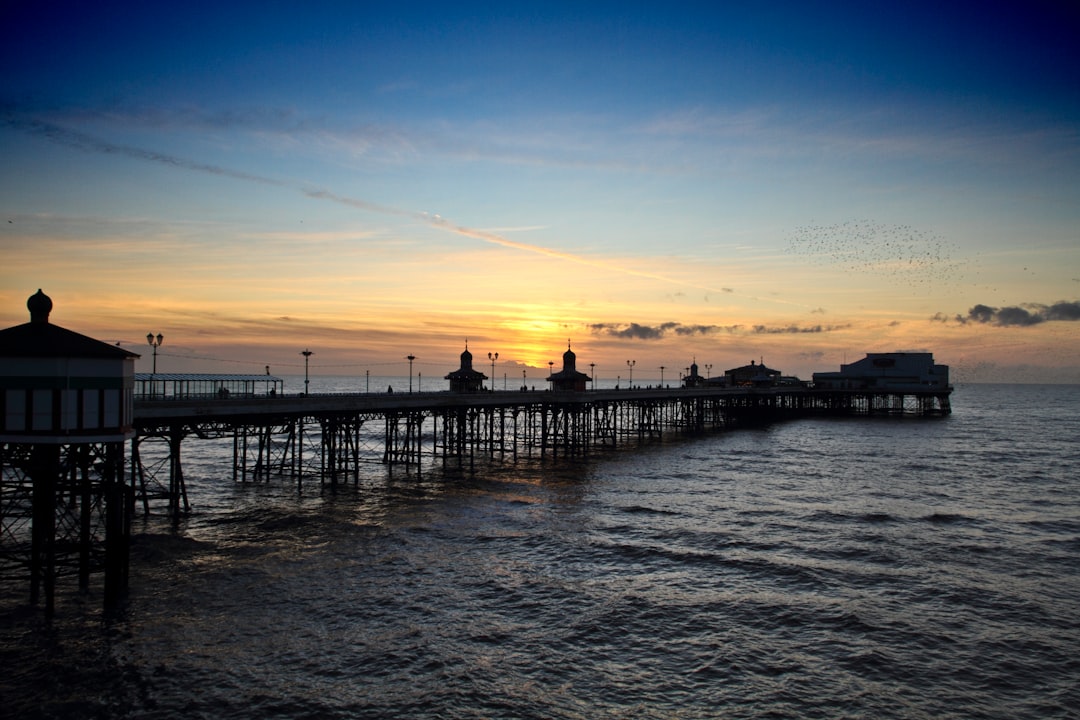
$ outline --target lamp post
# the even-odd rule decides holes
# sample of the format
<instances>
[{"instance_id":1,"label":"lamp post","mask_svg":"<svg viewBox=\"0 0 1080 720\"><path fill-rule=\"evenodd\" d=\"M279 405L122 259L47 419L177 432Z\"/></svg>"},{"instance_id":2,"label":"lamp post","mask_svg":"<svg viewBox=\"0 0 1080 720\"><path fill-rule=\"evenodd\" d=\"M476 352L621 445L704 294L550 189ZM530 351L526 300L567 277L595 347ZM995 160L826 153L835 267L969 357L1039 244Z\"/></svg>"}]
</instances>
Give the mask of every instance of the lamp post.
<instances>
[{"instance_id":1,"label":"lamp post","mask_svg":"<svg viewBox=\"0 0 1080 720\"><path fill-rule=\"evenodd\" d=\"M707 374L707 381L709 380L711 373L712 364L705 364L704 366L706 370Z\"/></svg>"},{"instance_id":2,"label":"lamp post","mask_svg":"<svg viewBox=\"0 0 1080 720\"><path fill-rule=\"evenodd\" d=\"M411 354L406 357L409 362L409 393L411 394L413 390L412 383L412 379L413 363L416 358L417 357Z\"/></svg>"},{"instance_id":3,"label":"lamp post","mask_svg":"<svg viewBox=\"0 0 1080 720\"><path fill-rule=\"evenodd\" d=\"M591 377L592 387L593 391L595 391L596 378L595 373L595 362L591 363L590 364Z\"/></svg>"},{"instance_id":4,"label":"lamp post","mask_svg":"<svg viewBox=\"0 0 1080 720\"><path fill-rule=\"evenodd\" d=\"M526 369L523 368L522 371L523 379L522 392L525 392L527 389L527 382Z\"/></svg>"},{"instance_id":5,"label":"lamp post","mask_svg":"<svg viewBox=\"0 0 1080 720\"><path fill-rule=\"evenodd\" d=\"M306 397L309 393L309 359L313 352L308 349L306 349L300 353L305 359L305 378L304 385L305 389L304 393Z\"/></svg>"},{"instance_id":6,"label":"lamp post","mask_svg":"<svg viewBox=\"0 0 1080 720\"><path fill-rule=\"evenodd\" d=\"M549 378L553 373L553 366L554 362L552 361L548 361L549 367Z\"/></svg>"},{"instance_id":7,"label":"lamp post","mask_svg":"<svg viewBox=\"0 0 1080 720\"><path fill-rule=\"evenodd\" d=\"M627 360L627 365L630 369L629 374L629 389L633 390L632 377L633 368L636 364L636 360Z\"/></svg>"},{"instance_id":8,"label":"lamp post","mask_svg":"<svg viewBox=\"0 0 1080 720\"><path fill-rule=\"evenodd\" d=\"M661 380L660 387L663 388L664 386L664 374L665 366L659 366L659 367L661 374Z\"/></svg>"},{"instance_id":9,"label":"lamp post","mask_svg":"<svg viewBox=\"0 0 1080 720\"><path fill-rule=\"evenodd\" d=\"M491 362L491 391L494 392L495 384L495 362L499 356L499 352L488 352L488 357Z\"/></svg>"},{"instance_id":10,"label":"lamp post","mask_svg":"<svg viewBox=\"0 0 1080 720\"><path fill-rule=\"evenodd\" d=\"M163 341L163 335L159 333L156 337L152 333L148 333L146 337L149 345L153 347L153 363L152 374L156 374L156 364L157 350L161 345Z\"/></svg>"}]
</instances>

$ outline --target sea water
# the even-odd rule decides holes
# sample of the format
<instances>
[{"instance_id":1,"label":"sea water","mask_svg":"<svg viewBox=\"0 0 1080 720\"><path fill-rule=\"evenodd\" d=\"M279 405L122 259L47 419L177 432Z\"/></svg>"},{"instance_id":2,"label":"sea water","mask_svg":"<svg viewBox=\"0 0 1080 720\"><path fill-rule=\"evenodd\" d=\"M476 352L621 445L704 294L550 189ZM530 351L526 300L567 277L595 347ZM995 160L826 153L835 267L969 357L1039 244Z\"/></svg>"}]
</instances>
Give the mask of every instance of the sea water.
<instances>
[{"instance_id":1,"label":"sea water","mask_svg":"<svg viewBox=\"0 0 1080 720\"><path fill-rule=\"evenodd\" d=\"M175 528L160 514L136 520L130 598L119 617L103 616L99 596L61 595L52 624L25 606L25 586L3 589L0 689L6 717L187 718L959 718L1076 717L1080 693L1080 386L963 385L954 392L950 417L813 419L622 447L575 461L508 460L480 463L475 469L373 470L358 483L332 488L275 478L266 483L233 483L228 459L192 440L185 447L191 513Z\"/></svg>"}]
</instances>

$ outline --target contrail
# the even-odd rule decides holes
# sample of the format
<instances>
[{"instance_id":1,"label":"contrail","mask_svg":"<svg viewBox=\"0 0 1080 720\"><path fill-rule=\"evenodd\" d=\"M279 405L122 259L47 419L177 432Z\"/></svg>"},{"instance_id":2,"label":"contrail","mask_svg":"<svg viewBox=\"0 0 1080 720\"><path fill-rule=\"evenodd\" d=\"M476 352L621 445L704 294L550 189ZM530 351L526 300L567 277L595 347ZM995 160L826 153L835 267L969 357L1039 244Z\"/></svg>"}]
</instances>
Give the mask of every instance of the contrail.
<instances>
[{"instance_id":1,"label":"contrail","mask_svg":"<svg viewBox=\"0 0 1080 720\"><path fill-rule=\"evenodd\" d=\"M301 187L293 183L210 164L196 162L167 154L115 143L40 120L16 120L8 114L3 121L5 125L45 138L54 143L85 152L120 156L152 163L270 186L292 188L311 198L330 201L374 213L410 218L447 232L497 245L618 273L711 292L731 292L724 289L697 285L658 274L641 271L542 246L513 241L498 234L455 224L438 215L406 210L339 195L327 190Z\"/></svg>"},{"instance_id":2,"label":"contrail","mask_svg":"<svg viewBox=\"0 0 1080 720\"><path fill-rule=\"evenodd\" d=\"M636 270L542 246L515 241L494 233L455 224L440 216L422 212L408 211L353 198L344 197L323 189L305 189L304 194L313 198L322 199L373 212L411 218L437 229L489 243L579 264L595 267L612 272L641 277L712 292L722 292L721 289L698 286L656 274Z\"/></svg>"},{"instance_id":3,"label":"contrail","mask_svg":"<svg viewBox=\"0 0 1080 720\"><path fill-rule=\"evenodd\" d=\"M167 166L268 185L281 187L289 185L279 180L233 170L214 165L194 162L166 154L114 143L52 124L37 120L18 122L5 118L5 124L45 138L57 144L90 153L122 156L138 160L162 164Z\"/></svg>"}]
</instances>

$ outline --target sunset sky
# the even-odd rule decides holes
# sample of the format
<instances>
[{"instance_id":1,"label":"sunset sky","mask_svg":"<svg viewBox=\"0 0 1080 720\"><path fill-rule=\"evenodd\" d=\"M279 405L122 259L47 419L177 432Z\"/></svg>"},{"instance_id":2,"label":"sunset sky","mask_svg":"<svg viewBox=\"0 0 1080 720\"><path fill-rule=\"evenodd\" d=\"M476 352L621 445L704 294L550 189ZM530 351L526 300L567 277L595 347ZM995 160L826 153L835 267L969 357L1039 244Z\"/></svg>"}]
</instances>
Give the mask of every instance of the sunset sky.
<instances>
[{"instance_id":1,"label":"sunset sky","mask_svg":"<svg viewBox=\"0 0 1080 720\"><path fill-rule=\"evenodd\" d=\"M960 380L1080 382L1080 11L1070 2L990 3L631 3L86 3L8 1L0 5L0 328L27 322L26 299L40 287L55 301L52 322L144 354L136 369L150 371L146 332L163 333L159 371L302 373L301 349L310 348L312 374L405 375L410 352L427 378L454 370L466 341L477 358L498 351L500 374L557 363L570 340L581 368L595 362L600 377L613 377L633 358L635 378L674 377L695 358L717 372L756 360L802 378L872 352L928 350Z\"/></svg>"}]
</instances>

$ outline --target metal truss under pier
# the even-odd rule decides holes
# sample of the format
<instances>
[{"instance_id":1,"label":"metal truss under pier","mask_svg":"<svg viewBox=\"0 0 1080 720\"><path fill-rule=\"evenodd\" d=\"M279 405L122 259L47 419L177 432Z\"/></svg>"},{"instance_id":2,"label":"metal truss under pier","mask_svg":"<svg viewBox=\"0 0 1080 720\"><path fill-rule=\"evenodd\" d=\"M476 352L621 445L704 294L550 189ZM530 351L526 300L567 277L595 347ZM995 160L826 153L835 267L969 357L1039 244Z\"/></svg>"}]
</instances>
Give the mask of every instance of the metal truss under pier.
<instances>
[{"instance_id":1,"label":"metal truss under pier","mask_svg":"<svg viewBox=\"0 0 1080 720\"><path fill-rule=\"evenodd\" d=\"M47 615L52 615L57 582L67 576L77 576L79 589L87 591L92 574L104 573L105 607L116 607L127 585L133 496L132 488L124 479L124 442L61 444L0 443L0 576L16 578L29 572L31 603L36 604L43 595Z\"/></svg>"},{"instance_id":2,"label":"metal truss under pier","mask_svg":"<svg viewBox=\"0 0 1080 720\"><path fill-rule=\"evenodd\" d=\"M667 433L696 434L798 418L825 415L851 416L890 415L940 416L950 414L949 389L925 388L842 390L775 387L769 388L676 388L574 392L494 392L471 394L431 393L248 397L142 401L135 404L136 437L132 441L132 483L145 512L163 499L174 518L189 509L181 452L185 440L216 440L232 443L232 479L239 482L266 481L275 476L293 478L299 487L311 479L329 485L358 481L363 466L373 464L409 469L431 461L471 466L479 458L499 459L581 457L600 449L633 445L662 438ZM144 446L161 445L157 452L143 453Z\"/></svg>"}]
</instances>

